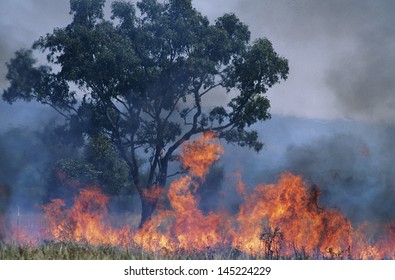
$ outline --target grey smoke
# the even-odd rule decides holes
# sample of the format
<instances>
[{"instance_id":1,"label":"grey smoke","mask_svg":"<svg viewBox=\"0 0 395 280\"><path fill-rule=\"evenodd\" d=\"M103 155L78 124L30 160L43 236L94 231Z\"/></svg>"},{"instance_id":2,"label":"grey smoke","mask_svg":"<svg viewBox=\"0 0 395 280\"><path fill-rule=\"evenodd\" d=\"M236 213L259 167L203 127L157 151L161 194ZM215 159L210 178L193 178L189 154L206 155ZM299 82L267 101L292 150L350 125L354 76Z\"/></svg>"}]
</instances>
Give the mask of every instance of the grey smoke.
<instances>
[{"instance_id":1,"label":"grey smoke","mask_svg":"<svg viewBox=\"0 0 395 280\"><path fill-rule=\"evenodd\" d=\"M30 130L26 128L12 128L0 134L0 184L8 186L12 191L11 199L16 203L11 203L14 207L26 208L36 210L35 206L42 203L42 200L45 196L45 180L47 176L48 165L52 157L38 133L38 132Z\"/></svg>"},{"instance_id":2,"label":"grey smoke","mask_svg":"<svg viewBox=\"0 0 395 280\"><path fill-rule=\"evenodd\" d=\"M40 37L53 30L55 24L66 24L70 19L68 13L68 1L34 0L15 0L13 1L7 0L5 1L0 1L0 87L3 88L6 84L5 80L6 68L5 64L12 56L15 51L21 48L30 48L33 42Z\"/></svg>"},{"instance_id":3,"label":"grey smoke","mask_svg":"<svg viewBox=\"0 0 395 280\"><path fill-rule=\"evenodd\" d=\"M254 0L230 1L237 12L250 26L254 36L267 36L290 61L290 80L272 96L275 112L312 116L337 117L392 123L395 121L395 83L393 78L395 74L395 2L388 0L379 1L359 0L344 1L340 0L326 1L302 0L292 1ZM303 106L304 110L290 106L289 101Z\"/></svg>"},{"instance_id":4,"label":"grey smoke","mask_svg":"<svg viewBox=\"0 0 395 280\"><path fill-rule=\"evenodd\" d=\"M328 125L332 128L332 135L321 134L311 138L303 143L295 144L289 144L283 155L283 162L273 168L261 171L265 174L264 180L272 178L285 171L289 171L295 174L303 176L308 186L318 185L322 193L319 202L321 206L340 209L346 216L354 222L361 222L365 220L373 220L377 222L387 222L395 218L393 207L395 203L395 170L392 163L395 159L395 148L391 140L395 136L394 127L381 127L370 124L359 124L355 122L342 123L338 121ZM315 130L312 124L311 129Z\"/></svg>"},{"instance_id":5,"label":"grey smoke","mask_svg":"<svg viewBox=\"0 0 395 280\"><path fill-rule=\"evenodd\" d=\"M368 120L374 120L387 123L394 123L395 119L395 44L395 3L392 1L369 1L369 3L364 3L357 9L360 11L358 19L354 14L349 17L345 15L341 18L342 22L354 22L355 26L350 30L345 31L345 35L354 41L354 49L347 51L331 64L328 71L327 82L335 95L338 104L347 115Z\"/></svg>"},{"instance_id":6,"label":"grey smoke","mask_svg":"<svg viewBox=\"0 0 395 280\"><path fill-rule=\"evenodd\" d=\"M254 37L265 36L271 39L280 53L290 60L290 79L269 93L274 112L299 116L333 118L337 120L316 124L307 119L303 120L305 126L300 127L298 121L283 120L272 126L264 124L260 127L266 147L261 156L249 158L242 154L248 165L247 172L255 175L256 181L273 182L283 170L287 170L303 175L310 184L319 184L322 190L321 203L327 206L340 208L347 216L355 221L366 219L373 219L383 221L394 218L393 207L395 200L394 182L395 174L393 164L395 157L395 145L393 141L395 134L395 43L395 1L380 1L357 0L343 1L338 0L330 1L297 0L299 1L247 0L245 1L230 1L231 6L242 19L250 25ZM305 137L298 132L302 127ZM272 153L272 148L277 148L277 153ZM266 136L274 132L275 136Z\"/></svg>"},{"instance_id":7,"label":"grey smoke","mask_svg":"<svg viewBox=\"0 0 395 280\"><path fill-rule=\"evenodd\" d=\"M273 182L282 171L286 170L301 174L311 183L319 184L322 190L321 203L331 207L338 207L354 220L373 219L382 221L393 218L395 172L393 166L395 158L394 129L395 113L395 2L390 0L373 1L363 0L338 0L326 1L304 0L285 1L271 0L193 0L196 7L213 19L227 12L234 12L250 26L253 37L269 37L279 54L290 60L290 79L269 91L269 98L272 102L273 119L257 127L266 146L260 155L235 147L229 147L221 160L229 170L241 169L248 184ZM5 75L6 71L5 63L17 49L30 47L34 40L60 26L64 26L70 21L68 1L33 0L0 1L0 91L6 87ZM37 104L17 104L10 106L0 101L0 131L13 126L30 126L39 120L44 122L49 118L45 109ZM347 118L373 122L366 124L342 120L321 122L307 119L296 119L292 116L302 116L312 118ZM226 194L228 186L224 183L223 189ZM283 114L293 117L283 117L275 114Z\"/></svg>"}]
</instances>

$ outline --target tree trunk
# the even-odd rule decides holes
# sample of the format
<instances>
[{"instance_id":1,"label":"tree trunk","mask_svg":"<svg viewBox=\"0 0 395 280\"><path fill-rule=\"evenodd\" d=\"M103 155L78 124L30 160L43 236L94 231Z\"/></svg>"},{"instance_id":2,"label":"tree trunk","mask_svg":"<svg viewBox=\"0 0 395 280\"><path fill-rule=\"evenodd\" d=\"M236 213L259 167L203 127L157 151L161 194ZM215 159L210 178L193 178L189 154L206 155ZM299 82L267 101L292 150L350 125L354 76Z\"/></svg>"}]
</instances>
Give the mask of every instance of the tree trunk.
<instances>
[{"instance_id":1,"label":"tree trunk","mask_svg":"<svg viewBox=\"0 0 395 280\"><path fill-rule=\"evenodd\" d=\"M157 200L148 199L146 196L142 195L140 195L142 211L141 214L141 218L139 226L140 230L146 222L150 220L153 213L156 207L157 201Z\"/></svg>"},{"instance_id":2,"label":"tree trunk","mask_svg":"<svg viewBox=\"0 0 395 280\"><path fill-rule=\"evenodd\" d=\"M158 180L156 184L149 186L150 190L146 189L149 193L151 190L153 195L147 195L147 191L141 190L139 192L141 203L142 210L141 214L141 218L139 228L141 229L146 222L150 220L152 215L155 210L159 200L160 200L160 195L163 194L163 190L165 187L167 179L168 162L167 158L163 158L161 161Z\"/></svg>"}]
</instances>

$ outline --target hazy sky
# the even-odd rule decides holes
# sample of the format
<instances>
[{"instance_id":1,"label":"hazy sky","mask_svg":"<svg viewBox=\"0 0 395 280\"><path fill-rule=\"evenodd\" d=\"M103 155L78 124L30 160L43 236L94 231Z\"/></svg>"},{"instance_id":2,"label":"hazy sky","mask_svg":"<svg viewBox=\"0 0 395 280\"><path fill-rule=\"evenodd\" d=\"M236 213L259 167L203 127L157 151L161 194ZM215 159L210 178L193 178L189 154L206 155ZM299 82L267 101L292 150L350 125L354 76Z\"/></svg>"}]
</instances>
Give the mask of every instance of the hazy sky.
<instances>
[{"instance_id":1,"label":"hazy sky","mask_svg":"<svg viewBox=\"0 0 395 280\"><path fill-rule=\"evenodd\" d=\"M273 89L270 95L273 113L320 118L345 118L369 120L371 119L393 123L395 119L395 5L395 1L339 0L322 1L312 0L242 0L226 1L217 1L216 7L228 6L222 10L233 11L249 25L255 37L266 36L271 40L279 53L289 59L290 67L289 80ZM215 15L220 14L219 8L214 12L209 1L194 1L208 13Z\"/></svg>"},{"instance_id":2,"label":"hazy sky","mask_svg":"<svg viewBox=\"0 0 395 280\"><path fill-rule=\"evenodd\" d=\"M395 64L395 1L388 0L193 0L194 6L212 21L225 12L233 12L250 27L254 38L265 37L271 40L277 52L289 60L290 70L289 79L274 87L268 93L272 106L273 119L257 126L265 146L262 154L249 153L244 149L229 148L231 152L224 155L224 162L242 166L249 181L266 181L284 170L292 171L322 185L324 201L329 205L340 206L348 215L360 220L366 217L385 218L395 218L393 207L395 200L394 186L395 171L392 166L395 159ZM30 47L34 40L58 27L65 27L71 20L68 0L0 0L0 93L7 85L5 78L6 69L5 64L16 50ZM0 101L0 131L16 123L28 126L46 121L52 111L36 104L15 104L11 106Z\"/></svg>"},{"instance_id":3,"label":"hazy sky","mask_svg":"<svg viewBox=\"0 0 395 280\"><path fill-rule=\"evenodd\" d=\"M309 0L193 0L196 8L212 20L226 12L233 12L249 25L254 37L266 37L271 40L279 54L289 59L290 69L289 79L269 91L269 97L272 103L271 113L292 116L299 116L307 118L373 120L395 123L395 16L395 1L341 0L321 1ZM22 47L30 47L32 42L40 36L52 31L54 27L65 26L70 20L68 0L1 0L0 5L0 87L5 88L5 62L9 60L14 51Z\"/></svg>"}]
</instances>

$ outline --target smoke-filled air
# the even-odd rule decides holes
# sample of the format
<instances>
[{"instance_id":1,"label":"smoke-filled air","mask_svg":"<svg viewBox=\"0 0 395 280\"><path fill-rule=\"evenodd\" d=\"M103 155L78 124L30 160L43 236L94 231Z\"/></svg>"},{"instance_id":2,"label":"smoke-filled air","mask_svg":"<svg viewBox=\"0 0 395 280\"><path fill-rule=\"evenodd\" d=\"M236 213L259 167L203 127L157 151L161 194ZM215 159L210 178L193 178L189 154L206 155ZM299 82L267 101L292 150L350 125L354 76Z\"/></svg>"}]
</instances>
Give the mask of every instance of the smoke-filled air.
<instances>
[{"instance_id":1,"label":"smoke-filled air","mask_svg":"<svg viewBox=\"0 0 395 280\"><path fill-rule=\"evenodd\" d=\"M333 259L382 260L395 259L395 172L394 116L395 88L393 77L395 67L395 6L392 1L358 1L192 0L168 0L110 1L103 0L29 1L1 1L0 9L0 259Z\"/></svg>"}]
</instances>

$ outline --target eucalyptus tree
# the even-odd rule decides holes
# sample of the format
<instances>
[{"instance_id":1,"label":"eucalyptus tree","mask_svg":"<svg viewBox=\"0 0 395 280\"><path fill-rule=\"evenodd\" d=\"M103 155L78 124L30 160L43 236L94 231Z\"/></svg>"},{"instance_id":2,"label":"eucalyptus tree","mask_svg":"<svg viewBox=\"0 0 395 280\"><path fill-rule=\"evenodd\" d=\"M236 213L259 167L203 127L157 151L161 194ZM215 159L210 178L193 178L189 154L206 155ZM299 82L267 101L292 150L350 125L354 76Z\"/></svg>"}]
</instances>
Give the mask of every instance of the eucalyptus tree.
<instances>
[{"instance_id":1,"label":"eucalyptus tree","mask_svg":"<svg viewBox=\"0 0 395 280\"><path fill-rule=\"evenodd\" d=\"M268 38L259 38L252 41L248 27L234 14L225 14L211 22L193 7L191 0L142 0L134 4L118 0L111 4L112 14L110 20L104 17L105 0L70 0L71 23L65 27L59 28L35 41L31 49L18 50L8 64L7 78L11 85L3 92L3 99L11 103L17 100L29 101L34 100L50 106L65 117L65 127L84 136L106 135L128 166L132 181L140 196L142 205L141 225L150 217L158 201L147 194L151 190L165 187L168 176L169 165L181 144L198 134L210 131L228 142L260 151L263 144L259 141L258 132L252 129L251 125L270 118L270 103L266 94L269 88L287 78L289 69L287 60L276 53ZM47 62L39 64L35 54L41 50L46 56Z\"/></svg>"}]
</instances>

